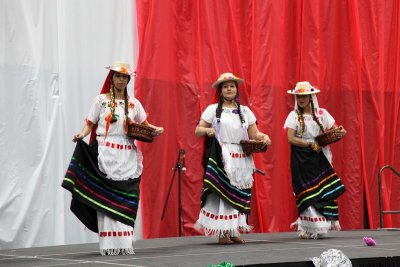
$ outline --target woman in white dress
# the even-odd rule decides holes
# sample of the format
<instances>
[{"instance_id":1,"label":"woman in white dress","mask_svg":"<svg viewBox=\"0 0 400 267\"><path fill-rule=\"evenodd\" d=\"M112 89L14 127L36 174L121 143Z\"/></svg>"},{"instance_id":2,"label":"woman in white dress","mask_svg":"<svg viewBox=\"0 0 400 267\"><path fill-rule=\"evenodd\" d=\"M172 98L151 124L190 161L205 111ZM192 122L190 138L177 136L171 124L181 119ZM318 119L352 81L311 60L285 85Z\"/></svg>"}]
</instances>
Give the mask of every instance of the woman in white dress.
<instances>
[{"instance_id":1,"label":"woman in white dress","mask_svg":"<svg viewBox=\"0 0 400 267\"><path fill-rule=\"evenodd\" d=\"M240 144L240 140L259 140L268 145L272 144L270 138L265 134L259 131L256 125L256 119L252 111L246 106L240 105L238 86L244 81L231 73L224 73L211 85L219 92L219 102L208 106L202 114L200 121L195 130L196 137L208 137L204 161L204 183L202 191L202 206L196 226L204 231L205 235L218 236L220 244L237 243L245 243L239 235L240 231L247 232L252 229L247 223L247 217L250 212L250 204L251 190L253 183L254 163L251 155L245 155Z\"/></svg>"},{"instance_id":2,"label":"woman in white dress","mask_svg":"<svg viewBox=\"0 0 400 267\"><path fill-rule=\"evenodd\" d=\"M116 62L112 65L107 67L110 71L104 83L101 93L95 99L87 117L82 131L74 136L73 141L78 143L62 186L72 192L73 199L71 205L71 209L84 224L91 230L99 234L100 254L105 255L121 255L134 254L133 243L135 239L133 229L135 225L139 203L139 192L140 178L143 169L142 156L136 145L136 141L127 136L128 124L134 122L154 128L153 136L158 136L163 132L163 128L148 124L146 113L140 102L135 98L128 96L127 86L134 71L128 63ZM81 140L91 132L95 138L88 145Z\"/></svg>"},{"instance_id":3,"label":"woman in white dress","mask_svg":"<svg viewBox=\"0 0 400 267\"><path fill-rule=\"evenodd\" d=\"M285 122L284 127L287 131L288 141L291 145L291 165L292 183L298 211L299 217L291 226L298 231L298 235L304 239L313 239L325 237L329 230L340 230L338 205L337 204L337 198L344 193L345 189L340 179L337 175L332 166L332 154L329 145L322 147L316 142L314 138L327 130L338 128L339 132L344 136L346 132L342 126L337 127L334 119L327 110L319 107L316 94L321 91L314 87L308 82L298 82L295 88L286 92L295 96L295 101L294 110L290 112Z\"/></svg>"}]
</instances>

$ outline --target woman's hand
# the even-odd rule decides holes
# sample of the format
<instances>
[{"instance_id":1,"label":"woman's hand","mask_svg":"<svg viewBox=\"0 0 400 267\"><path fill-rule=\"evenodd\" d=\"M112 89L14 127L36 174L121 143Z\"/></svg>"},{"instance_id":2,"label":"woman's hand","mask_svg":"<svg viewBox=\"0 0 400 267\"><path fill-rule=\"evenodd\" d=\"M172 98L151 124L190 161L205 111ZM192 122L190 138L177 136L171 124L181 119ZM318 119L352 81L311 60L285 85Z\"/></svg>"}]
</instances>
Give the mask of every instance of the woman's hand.
<instances>
[{"instance_id":1,"label":"woman's hand","mask_svg":"<svg viewBox=\"0 0 400 267\"><path fill-rule=\"evenodd\" d=\"M154 127L154 131L152 133L153 136L159 136L164 132L164 128L162 127Z\"/></svg>"},{"instance_id":2,"label":"woman's hand","mask_svg":"<svg viewBox=\"0 0 400 267\"><path fill-rule=\"evenodd\" d=\"M79 140L84 138L86 136L84 134L80 133L76 134L75 133L73 140L71 141L76 142Z\"/></svg>"},{"instance_id":3,"label":"woman's hand","mask_svg":"<svg viewBox=\"0 0 400 267\"><path fill-rule=\"evenodd\" d=\"M215 131L212 127L211 123L209 123L201 119L195 129L195 135L198 137L205 137L203 136L211 137L215 136Z\"/></svg>"},{"instance_id":4,"label":"woman's hand","mask_svg":"<svg viewBox=\"0 0 400 267\"><path fill-rule=\"evenodd\" d=\"M163 127L159 127L149 123L146 119L145 121L141 123L143 125L151 128L154 130L150 133L154 136L159 136L164 132L164 128Z\"/></svg>"},{"instance_id":5,"label":"woman's hand","mask_svg":"<svg viewBox=\"0 0 400 267\"><path fill-rule=\"evenodd\" d=\"M93 125L94 124L89 121L87 121L81 132L74 135L73 142L77 142L79 139L83 139L85 137L91 132Z\"/></svg>"},{"instance_id":6,"label":"woman's hand","mask_svg":"<svg viewBox=\"0 0 400 267\"><path fill-rule=\"evenodd\" d=\"M347 132L341 124L339 127L335 128L342 136L343 138L344 134L345 136Z\"/></svg>"},{"instance_id":7,"label":"woman's hand","mask_svg":"<svg viewBox=\"0 0 400 267\"><path fill-rule=\"evenodd\" d=\"M319 153L322 149L322 147L315 142L314 142L310 144L310 147L314 152Z\"/></svg>"},{"instance_id":8,"label":"woman's hand","mask_svg":"<svg viewBox=\"0 0 400 267\"><path fill-rule=\"evenodd\" d=\"M207 137L214 137L216 132L215 133L215 129L211 127L209 128L205 128L205 132Z\"/></svg>"},{"instance_id":9,"label":"woman's hand","mask_svg":"<svg viewBox=\"0 0 400 267\"><path fill-rule=\"evenodd\" d=\"M264 133L263 138L261 141L268 146L271 145L271 141L268 135L266 133L265 135Z\"/></svg>"},{"instance_id":10,"label":"woman's hand","mask_svg":"<svg viewBox=\"0 0 400 267\"><path fill-rule=\"evenodd\" d=\"M268 146L271 145L271 140L268 135L264 133L259 131L257 127L256 123L250 124L247 130L249 139L252 140L262 141L264 144Z\"/></svg>"}]
</instances>

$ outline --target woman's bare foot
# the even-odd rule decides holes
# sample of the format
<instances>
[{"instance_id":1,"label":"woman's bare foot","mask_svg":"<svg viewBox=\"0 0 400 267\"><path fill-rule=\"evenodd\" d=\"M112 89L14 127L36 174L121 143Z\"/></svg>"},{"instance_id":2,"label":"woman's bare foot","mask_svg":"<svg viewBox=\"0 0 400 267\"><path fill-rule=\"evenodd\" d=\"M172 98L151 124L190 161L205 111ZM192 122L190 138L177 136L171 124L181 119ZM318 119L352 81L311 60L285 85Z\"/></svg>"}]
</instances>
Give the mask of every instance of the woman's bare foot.
<instances>
[{"instance_id":1,"label":"woman's bare foot","mask_svg":"<svg viewBox=\"0 0 400 267\"><path fill-rule=\"evenodd\" d=\"M228 237L230 236L225 236L227 237L219 237L218 244L231 244L232 242L230 238Z\"/></svg>"},{"instance_id":2,"label":"woman's bare foot","mask_svg":"<svg viewBox=\"0 0 400 267\"><path fill-rule=\"evenodd\" d=\"M300 233L299 236L301 239L311 239L311 235L307 233L303 232L305 233Z\"/></svg>"},{"instance_id":3,"label":"woman's bare foot","mask_svg":"<svg viewBox=\"0 0 400 267\"><path fill-rule=\"evenodd\" d=\"M237 236L239 237L230 237L230 240L234 243L240 244L244 244L245 243L245 239L244 241L241 237Z\"/></svg>"}]
</instances>

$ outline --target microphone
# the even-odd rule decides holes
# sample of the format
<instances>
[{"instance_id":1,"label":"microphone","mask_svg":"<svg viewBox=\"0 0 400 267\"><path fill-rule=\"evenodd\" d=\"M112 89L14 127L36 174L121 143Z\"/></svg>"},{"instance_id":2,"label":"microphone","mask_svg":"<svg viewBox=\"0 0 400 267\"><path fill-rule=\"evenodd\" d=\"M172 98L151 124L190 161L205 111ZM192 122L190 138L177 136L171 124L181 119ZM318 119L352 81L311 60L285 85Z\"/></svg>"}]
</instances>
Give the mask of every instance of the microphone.
<instances>
[{"instance_id":1,"label":"microphone","mask_svg":"<svg viewBox=\"0 0 400 267\"><path fill-rule=\"evenodd\" d=\"M183 149L180 151L182 155L182 169L181 167L182 172L186 172L185 157L185 150Z\"/></svg>"}]
</instances>

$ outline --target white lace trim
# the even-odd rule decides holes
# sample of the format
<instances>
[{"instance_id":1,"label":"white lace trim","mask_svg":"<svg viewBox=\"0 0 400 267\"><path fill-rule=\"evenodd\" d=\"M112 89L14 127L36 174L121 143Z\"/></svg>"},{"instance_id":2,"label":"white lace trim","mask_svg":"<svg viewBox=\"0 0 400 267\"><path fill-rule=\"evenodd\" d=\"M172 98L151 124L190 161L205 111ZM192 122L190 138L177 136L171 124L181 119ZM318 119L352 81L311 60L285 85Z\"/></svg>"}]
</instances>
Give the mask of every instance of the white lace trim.
<instances>
[{"instance_id":1,"label":"white lace trim","mask_svg":"<svg viewBox=\"0 0 400 267\"><path fill-rule=\"evenodd\" d=\"M230 217L231 215L232 219L216 219L220 216L212 214L213 218L212 218L203 214L203 208L200 212L199 218L195 225L195 227L199 229L203 229L205 236L211 236L218 237L227 235L232 236L238 236L240 232L250 232L253 228L252 226L248 225L246 221L247 217L245 214L240 213L236 213L236 219L233 214L227 215L222 215ZM210 212L205 211L209 214Z\"/></svg>"},{"instance_id":2,"label":"white lace trim","mask_svg":"<svg viewBox=\"0 0 400 267\"><path fill-rule=\"evenodd\" d=\"M201 223L197 222L196 221L195 227L199 229L203 229L204 233L206 236L219 237L224 237L226 236L235 237L239 236L239 233L246 233L250 232L253 228L253 227L248 225L244 227L239 227L239 228L223 230L219 229L211 229L204 227Z\"/></svg>"},{"instance_id":3,"label":"white lace trim","mask_svg":"<svg viewBox=\"0 0 400 267\"><path fill-rule=\"evenodd\" d=\"M327 220L317 220L313 221L307 220L303 220L302 217L309 217L317 219L323 217L321 214L316 211L314 207L308 207L290 226L293 229L298 232L299 237L307 237L312 239L316 239L326 237L329 231L340 231L341 229L340 225L338 220L333 221Z\"/></svg>"}]
</instances>

